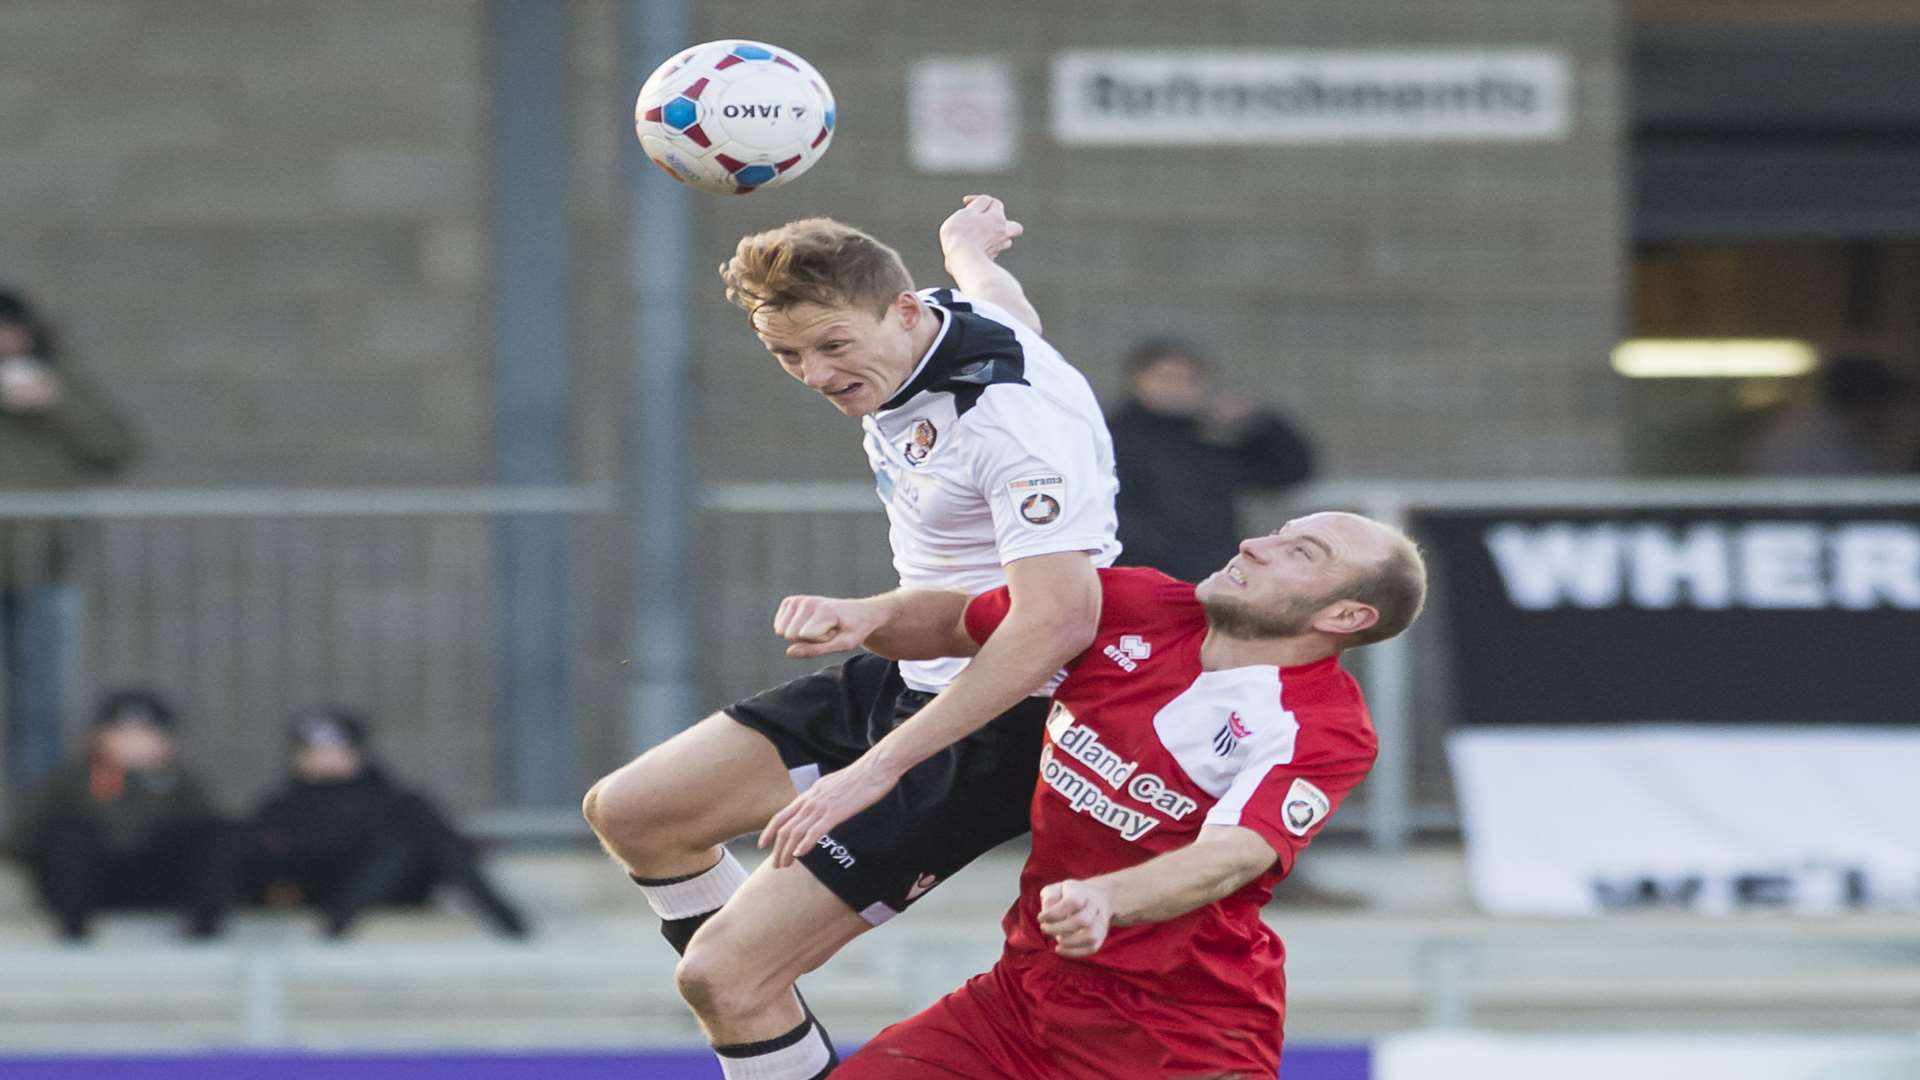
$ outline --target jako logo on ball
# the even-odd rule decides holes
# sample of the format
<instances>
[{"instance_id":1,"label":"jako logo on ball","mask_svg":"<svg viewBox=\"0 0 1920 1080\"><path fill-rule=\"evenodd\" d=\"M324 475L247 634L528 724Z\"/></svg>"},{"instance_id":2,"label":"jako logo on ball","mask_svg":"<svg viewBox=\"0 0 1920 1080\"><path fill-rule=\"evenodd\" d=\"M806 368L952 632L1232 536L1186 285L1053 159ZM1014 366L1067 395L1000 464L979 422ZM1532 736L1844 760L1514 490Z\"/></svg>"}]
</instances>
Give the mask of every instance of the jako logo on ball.
<instances>
[{"instance_id":1,"label":"jako logo on ball","mask_svg":"<svg viewBox=\"0 0 1920 1080\"><path fill-rule=\"evenodd\" d=\"M764 43L732 39L710 42L685 50L659 67L645 82L636 105L636 130L645 154L676 180L700 190L739 195L789 182L816 163L831 143L835 118L834 98L823 77L799 55Z\"/></svg>"}]
</instances>

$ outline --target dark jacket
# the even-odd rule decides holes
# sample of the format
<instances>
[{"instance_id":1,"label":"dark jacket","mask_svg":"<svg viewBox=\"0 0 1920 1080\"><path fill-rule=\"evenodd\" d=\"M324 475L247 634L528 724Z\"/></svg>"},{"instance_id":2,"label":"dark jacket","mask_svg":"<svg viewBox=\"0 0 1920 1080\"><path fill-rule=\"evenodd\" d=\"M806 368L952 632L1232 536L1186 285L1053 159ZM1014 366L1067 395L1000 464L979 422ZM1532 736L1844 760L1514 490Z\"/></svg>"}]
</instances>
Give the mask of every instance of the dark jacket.
<instances>
[{"instance_id":1,"label":"dark jacket","mask_svg":"<svg viewBox=\"0 0 1920 1080\"><path fill-rule=\"evenodd\" d=\"M1154 567L1184 581L1198 581L1223 566L1244 539L1235 500L1244 491L1277 489L1306 479L1312 472L1312 450L1308 443L1278 416L1259 412L1228 440L1210 439L1197 418L1155 413L1130 400L1109 419L1120 486L1116 503L1122 564Z\"/></svg>"},{"instance_id":2,"label":"dark jacket","mask_svg":"<svg viewBox=\"0 0 1920 1080\"><path fill-rule=\"evenodd\" d=\"M47 779L29 800L6 845L11 854L30 859L36 854L41 838L58 822L80 819L98 826L103 847L115 853L134 853L168 829L215 820L215 812L201 785L189 774L177 768L123 771L97 767L83 761L68 766Z\"/></svg>"},{"instance_id":3,"label":"dark jacket","mask_svg":"<svg viewBox=\"0 0 1920 1080\"><path fill-rule=\"evenodd\" d=\"M354 779L320 782L292 779L263 805L254 819L254 830L261 846L271 853L324 863L352 859L365 852L376 838L393 830L417 827L425 801L392 784L380 770L371 766Z\"/></svg>"},{"instance_id":4,"label":"dark jacket","mask_svg":"<svg viewBox=\"0 0 1920 1080\"><path fill-rule=\"evenodd\" d=\"M275 885L294 884L303 898L326 911L328 935L342 934L365 910L391 904L416 904L426 899L435 884L446 883L464 890L496 928L515 937L528 932L524 917L496 892L478 868L473 845L461 837L425 797L392 784L377 768L369 768L355 779L323 782L291 781L261 808L254 820L249 889L257 895L270 895Z\"/></svg>"},{"instance_id":5,"label":"dark jacket","mask_svg":"<svg viewBox=\"0 0 1920 1080\"><path fill-rule=\"evenodd\" d=\"M63 363L53 367L65 385L61 401L46 410L15 411L0 407L0 493L23 490L52 491L68 489L124 469L136 451L131 431L90 384ZM9 521L0 517L0 589L58 579L62 574L63 546L57 524L44 521Z\"/></svg>"}]
</instances>

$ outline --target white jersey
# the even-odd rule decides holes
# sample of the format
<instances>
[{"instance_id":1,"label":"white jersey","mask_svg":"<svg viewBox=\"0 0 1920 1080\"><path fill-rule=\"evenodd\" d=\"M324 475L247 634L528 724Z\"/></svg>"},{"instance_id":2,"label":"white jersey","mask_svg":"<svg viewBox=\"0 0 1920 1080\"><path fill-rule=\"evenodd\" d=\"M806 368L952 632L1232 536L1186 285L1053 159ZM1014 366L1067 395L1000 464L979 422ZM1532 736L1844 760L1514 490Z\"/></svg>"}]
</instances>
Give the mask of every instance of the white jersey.
<instances>
[{"instance_id":1,"label":"white jersey","mask_svg":"<svg viewBox=\"0 0 1920 1080\"><path fill-rule=\"evenodd\" d=\"M901 587L942 589L977 594L1006 584L1005 564L1020 558L1084 550L1096 566L1110 566L1120 551L1114 502L1117 489L1112 444L1099 404L1085 378L1036 332L1000 308L946 289L928 289L917 294L942 319L937 338L901 389L875 413L862 418L865 448L890 520L890 539ZM913 689L937 693L965 667L965 658L902 662L903 679Z\"/></svg>"}]
</instances>

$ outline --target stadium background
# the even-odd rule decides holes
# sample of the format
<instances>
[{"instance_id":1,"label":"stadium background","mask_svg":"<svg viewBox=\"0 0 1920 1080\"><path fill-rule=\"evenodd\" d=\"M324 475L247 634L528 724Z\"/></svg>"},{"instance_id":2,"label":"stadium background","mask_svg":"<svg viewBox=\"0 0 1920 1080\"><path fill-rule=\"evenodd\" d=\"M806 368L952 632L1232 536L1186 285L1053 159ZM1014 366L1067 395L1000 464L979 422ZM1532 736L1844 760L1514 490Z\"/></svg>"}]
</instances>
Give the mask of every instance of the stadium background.
<instances>
[{"instance_id":1,"label":"stadium background","mask_svg":"<svg viewBox=\"0 0 1920 1080\"><path fill-rule=\"evenodd\" d=\"M1633 335L1793 336L1913 363L1920 343L1919 97L1904 74L1920 48L1920 8L1893 0L1818 4L1548 0L1052 5L992 1L934 10L873 2L522 0L0 0L0 277L43 301L88 369L142 432L143 459L121 485L80 495L0 494L0 519L57 520L78 542L83 635L68 718L76 738L97 690L134 681L159 686L186 706L185 746L238 810L279 772L287 711L315 699L351 700L376 717L381 755L498 843L497 862L542 926L524 947L486 942L457 918L393 916L343 947L314 945L303 927L262 917L210 948L172 946L158 923L124 920L83 951L52 947L15 881L0 888L0 1055L303 1050L326 1056L409 1051L420 1076L464 1051L612 1053L526 1075L568 1075L698 1045L636 897L589 852L573 804L591 778L698 712L792 672L762 631L779 594L880 589L888 583L885 538L845 421L780 378L717 290L713 269L740 234L808 214L837 215L894 242L924 282L941 279L933 227L963 193L991 190L1029 227L1012 260L1057 342L1109 400L1121 393L1118 358L1143 333L1179 332L1213 346L1226 382L1289 410L1323 449L1326 485L1294 499L1403 511L1546 491L1626 508L1653 478L1729 472L1748 406L1806 381L1622 380L1606 357ZM1542 1053L1650 1074L1698 1052L1702 1078L1756 1043L1704 1035L1789 1030L1758 1059L1787 1070L1806 1052L1831 1075L1916 1075L1920 940L1909 916L1868 912L1827 919L1646 912L1587 920L1492 918L1471 903L1444 743L1456 718L1445 580L1433 613L1406 649L1366 668L1405 704L1379 776L1309 863L1371 901L1359 913L1275 913L1294 956L1291 1077L1505 1075L1489 1053ZM1544 140L1167 147L1064 146L1048 127L1049 64L1063 49L1548 49L1571 74L1568 130ZM630 100L647 71L679 45L725 36L771 39L808 57L834 84L840 125L825 161L789 187L735 200L682 193L637 160ZM866 942L820 977L816 1005L855 1040L990 962L1013 861L942 888L943 906ZM936 56L1000 58L1018 86L1017 160L1003 173L925 173L908 160L907 72ZM0 1075L134 1075L131 1064L41 1056ZM1920 495L1897 482L1873 495L1909 509Z\"/></svg>"}]
</instances>

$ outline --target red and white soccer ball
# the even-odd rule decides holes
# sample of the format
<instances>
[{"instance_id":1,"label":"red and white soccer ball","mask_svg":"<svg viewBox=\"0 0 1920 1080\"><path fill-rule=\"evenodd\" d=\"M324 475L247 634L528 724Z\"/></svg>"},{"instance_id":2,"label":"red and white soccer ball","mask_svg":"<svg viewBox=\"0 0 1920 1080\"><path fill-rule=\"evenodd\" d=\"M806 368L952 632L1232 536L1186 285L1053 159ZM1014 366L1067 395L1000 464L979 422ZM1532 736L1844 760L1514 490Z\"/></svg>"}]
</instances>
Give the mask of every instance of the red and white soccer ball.
<instances>
[{"instance_id":1,"label":"red and white soccer ball","mask_svg":"<svg viewBox=\"0 0 1920 1080\"><path fill-rule=\"evenodd\" d=\"M636 129L645 154L676 180L702 191L740 195L790 182L817 162L830 145L835 121L835 100L824 78L806 61L790 51L759 42L733 39L710 42L684 50L660 66L643 85L636 107Z\"/></svg>"}]
</instances>

